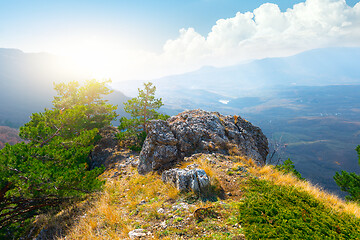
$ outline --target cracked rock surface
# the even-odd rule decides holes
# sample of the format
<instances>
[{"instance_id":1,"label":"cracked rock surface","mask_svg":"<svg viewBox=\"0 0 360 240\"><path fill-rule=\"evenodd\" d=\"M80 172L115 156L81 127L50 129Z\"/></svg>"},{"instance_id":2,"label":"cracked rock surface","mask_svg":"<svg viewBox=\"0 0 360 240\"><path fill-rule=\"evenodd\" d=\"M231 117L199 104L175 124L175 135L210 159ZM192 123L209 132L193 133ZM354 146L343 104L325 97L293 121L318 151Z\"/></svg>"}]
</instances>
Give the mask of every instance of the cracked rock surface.
<instances>
[{"instance_id":1,"label":"cracked rock surface","mask_svg":"<svg viewBox=\"0 0 360 240\"><path fill-rule=\"evenodd\" d=\"M225 116L215 112L210 112L202 110L193 110L183 112L170 118L166 121L160 120L153 120L148 123L148 134L139 157L140 161L138 167L139 174L146 174L152 171L161 171L169 169L179 162L195 153L220 153L226 155L239 155L253 159L256 163L261 164L265 162L267 155L269 151L267 138L262 132L260 128L253 125L239 116Z\"/></svg>"},{"instance_id":2,"label":"cracked rock surface","mask_svg":"<svg viewBox=\"0 0 360 240\"><path fill-rule=\"evenodd\" d=\"M170 183L174 185L178 190L183 191L187 191L192 190L195 192L200 192L200 193L207 190L207 189L210 185L210 180L209 178L203 169L193 168L195 169L181 169L175 168L173 169L167 170L162 173L162 181L166 183Z\"/></svg>"}]
</instances>

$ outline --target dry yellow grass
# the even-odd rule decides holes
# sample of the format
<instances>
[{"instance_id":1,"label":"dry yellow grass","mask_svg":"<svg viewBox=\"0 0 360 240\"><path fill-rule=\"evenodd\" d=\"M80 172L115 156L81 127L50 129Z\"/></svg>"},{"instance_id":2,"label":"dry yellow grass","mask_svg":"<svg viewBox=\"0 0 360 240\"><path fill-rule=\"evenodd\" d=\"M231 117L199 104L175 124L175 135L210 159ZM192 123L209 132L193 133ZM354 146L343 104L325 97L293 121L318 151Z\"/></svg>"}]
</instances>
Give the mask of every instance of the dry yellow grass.
<instances>
[{"instance_id":1,"label":"dry yellow grass","mask_svg":"<svg viewBox=\"0 0 360 240\"><path fill-rule=\"evenodd\" d=\"M128 239L128 232L136 228L151 229L151 226L169 218L156 210L164 207L171 208L168 202L179 198L179 193L177 189L169 185L162 182L160 176L156 174L149 174L145 176L138 175L136 170L132 168L127 170L128 173L116 178L108 179L103 191L95 200L90 208L77 221L68 231L65 239ZM293 186L299 190L307 192L326 205L338 212L342 212L360 217L360 207L356 204L352 203L348 203L333 195L328 193L306 181L300 180L290 174L285 174L275 169L271 166L258 166L250 159L238 156L222 157L216 159L217 163L211 163L206 155L200 155L178 166L185 167L190 164L196 163L209 175L212 181L216 180L220 172L229 169L235 169L240 166L246 167L251 175L270 181L277 185ZM198 201L189 211L192 212L197 208L206 208L212 206L214 203ZM157 235L155 231L151 239L175 239L173 234L169 236L161 235ZM220 161L222 161L222 167L219 168ZM225 202L230 202L233 200L229 199ZM108 172L108 176L113 174ZM143 200L147 204L142 204ZM194 229L198 226L193 226Z\"/></svg>"},{"instance_id":2,"label":"dry yellow grass","mask_svg":"<svg viewBox=\"0 0 360 240\"><path fill-rule=\"evenodd\" d=\"M108 180L104 188L104 192L93 202L93 206L82 216L78 218L78 223L73 225L68 231L65 239L127 239L129 231L133 230L137 225L138 217L145 219L147 215L147 220L151 223L151 217L156 217L158 209L166 200L176 198L178 194L177 190L169 185L162 182L158 175L154 174L149 174L145 176L138 175L133 168L131 176L124 176L121 178ZM141 205L141 201L147 201L146 207ZM137 213L140 207L142 213Z\"/></svg>"}]
</instances>

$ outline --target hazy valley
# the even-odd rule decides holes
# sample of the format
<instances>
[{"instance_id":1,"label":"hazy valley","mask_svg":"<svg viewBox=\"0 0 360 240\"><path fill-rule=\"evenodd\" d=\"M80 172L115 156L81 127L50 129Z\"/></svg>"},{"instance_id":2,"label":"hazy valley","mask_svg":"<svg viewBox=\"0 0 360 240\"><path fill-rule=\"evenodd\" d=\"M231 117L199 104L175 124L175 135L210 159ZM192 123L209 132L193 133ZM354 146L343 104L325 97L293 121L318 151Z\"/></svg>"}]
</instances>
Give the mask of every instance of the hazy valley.
<instances>
[{"instance_id":1,"label":"hazy valley","mask_svg":"<svg viewBox=\"0 0 360 240\"><path fill-rule=\"evenodd\" d=\"M165 105L161 110L169 114L175 114L186 109L194 109L199 108L211 111L218 111L224 114L237 114L261 127L278 154L273 158L285 160L289 157L294 161L297 169L308 179L339 195L343 195L333 179L335 172L342 169L360 173L355 148L360 142L359 132L360 128L360 65L357 60L360 56L360 48L331 48L313 50L289 57L283 58L270 58L230 67L220 68L206 67L194 72L152 80L158 88L158 96L163 98ZM128 83L118 87L124 93L131 96L142 81Z\"/></svg>"}]
</instances>

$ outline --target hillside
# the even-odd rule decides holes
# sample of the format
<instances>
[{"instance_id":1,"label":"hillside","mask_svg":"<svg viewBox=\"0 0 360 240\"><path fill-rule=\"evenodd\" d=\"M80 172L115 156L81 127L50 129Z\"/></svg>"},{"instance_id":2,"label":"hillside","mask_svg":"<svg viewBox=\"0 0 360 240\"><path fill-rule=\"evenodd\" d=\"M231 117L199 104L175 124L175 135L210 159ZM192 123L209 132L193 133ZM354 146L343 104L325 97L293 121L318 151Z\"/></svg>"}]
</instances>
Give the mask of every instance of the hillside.
<instances>
[{"instance_id":1,"label":"hillside","mask_svg":"<svg viewBox=\"0 0 360 240\"><path fill-rule=\"evenodd\" d=\"M8 144L13 145L22 141L22 139L17 135L19 134L18 130L5 126L0 126L0 149L4 147L6 143L10 143Z\"/></svg>"},{"instance_id":2,"label":"hillside","mask_svg":"<svg viewBox=\"0 0 360 240\"><path fill-rule=\"evenodd\" d=\"M38 235L37 239L222 239L270 239L274 238L293 239L359 239L360 232L357 227L360 223L360 206L355 203L348 203L295 176L291 171L278 170L273 166L264 164L263 157L268 151L266 139L260 129L238 116L224 116L218 113L195 110L181 113L165 121L157 120L149 123L149 132L140 155L121 148L113 138L118 129L106 128L101 134L102 138L92 154L92 166L96 163L104 164L108 169L99 177L106 182L103 191L92 195L87 200L68 207L54 216L41 215L36 218L33 229L33 234ZM181 153L171 149L184 149Z\"/></svg>"},{"instance_id":3,"label":"hillside","mask_svg":"<svg viewBox=\"0 0 360 240\"><path fill-rule=\"evenodd\" d=\"M131 156L103 174L102 178L107 181L103 192L95 196L90 200L60 213L53 220L41 215L36 222L41 226L47 226L43 234L57 234L62 239L129 239L129 233L137 228L142 236L146 236L140 239L265 239L275 238L302 239L356 239L360 238L360 232L357 227L360 222L360 209L358 205L346 203L336 197L321 190L307 182L299 180L291 174L285 174L276 170L272 166L259 167L250 160L234 156L230 157L219 155L195 155L184 162L180 167L196 163L210 176L213 188L209 193L200 196L194 193L181 193L172 186L161 182L161 176L154 174L143 176L139 175L133 166L136 156Z\"/></svg>"}]
</instances>

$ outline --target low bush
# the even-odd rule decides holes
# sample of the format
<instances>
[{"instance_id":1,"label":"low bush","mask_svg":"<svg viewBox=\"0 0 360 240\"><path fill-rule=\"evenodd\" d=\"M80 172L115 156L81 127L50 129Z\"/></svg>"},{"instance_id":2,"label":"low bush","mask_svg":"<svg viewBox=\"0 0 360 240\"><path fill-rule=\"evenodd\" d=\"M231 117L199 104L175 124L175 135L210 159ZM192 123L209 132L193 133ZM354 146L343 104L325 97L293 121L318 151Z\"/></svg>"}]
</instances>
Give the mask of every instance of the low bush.
<instances>
[{"instance_id":1,"label":"low bush","mask_svg":"<svg viewBox=\"0 0 360 240\"><path fill-rule=\"evenodd\" d=\"M357 226L360 224L360 220L354 216L344 213L337 213L307 193L296 189L291 186L283 186L275 185L271 182L254 178L250 178L244 201L239 203L239 210L238 221L244 228L244 232L248 239L268 239L272 238L283 239L360 239L360 230Z\"/></svg>"}]
</instances>

